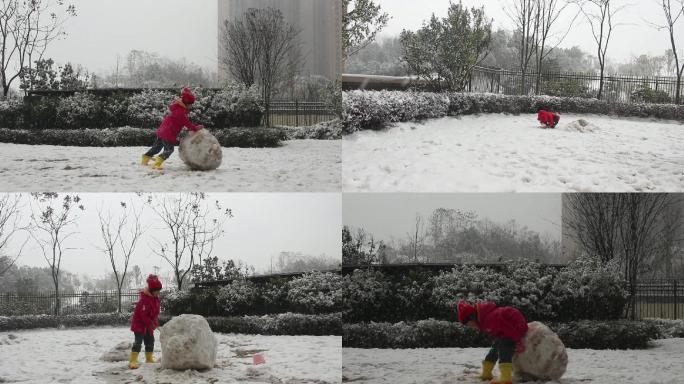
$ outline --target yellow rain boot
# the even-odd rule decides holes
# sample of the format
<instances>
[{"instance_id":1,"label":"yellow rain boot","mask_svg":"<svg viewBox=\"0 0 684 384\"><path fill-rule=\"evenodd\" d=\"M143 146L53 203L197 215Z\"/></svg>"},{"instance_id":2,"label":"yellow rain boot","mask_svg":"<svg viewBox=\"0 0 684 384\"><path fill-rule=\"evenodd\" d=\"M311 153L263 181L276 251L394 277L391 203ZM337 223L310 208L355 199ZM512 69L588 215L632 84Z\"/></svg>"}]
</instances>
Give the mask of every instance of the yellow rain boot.
<instances>
[{"instance_id":1,"label":"yellow rain boot","mask_svg":"<svg viewBox=\"0 0 684 384\"><path fill-rule=\"evenodd\" d=\"M153 352L145 352L146 362L147 363L154 363L158 362L154 359L153 355Z\"/></svg>"},{"instance_id":2,"label":"yellow rain boot","mask_svg":"<svg viewBox=\"0 0 684 384\"><path fill-rule=\"evenodd\" d=\"M131 355L129 361L129 369L136 369L138 368L138 364L137 361L139 352L131 352Z\"/></svg>"},{"instance_id":3,"label":"yellow rain boot","mask_svg":"<svg viewBox=\"0 0 684 384\"><path fill-rule=\"evenodd\" d=\"M494 380L489 383L491 384L512 384L512 371L513 363L499 363L500 376L498 380Z\"/></svg>"},{"instance_id":4,"label":"yellow rain boot","mask_svg":"<svg viewBox=\"0 0 684 384\"><path fill-rule=\"evenodd\" d=\"M152 158L151 156L143 155L142 158L141 164L144 166L148 166L150 161Z\"/></svg>"},{"instance_id":5,"label":"yellow rain boot","mask_svg":"<svg viewBox=\"0 0 684 384\"><path fill-rule=\"evenodd\" d=\"M493 375L492 372L495 365L495 363L494 362L486 361L486 360L482 362L482 372L479 377L482 380L489 380L493 379Z\"/></svg>"},{"instance_id":6,"label":"yellow rain boot","mask_svg":"<svg viewBox=\"0 0 684 384\"><path fill-rule=\"evenodd\" d=\"M166 160L159 156L158 155L155 159L155 162L152 168L158 170L162 170L162 164Z\"/></svg>"}]
</instances>

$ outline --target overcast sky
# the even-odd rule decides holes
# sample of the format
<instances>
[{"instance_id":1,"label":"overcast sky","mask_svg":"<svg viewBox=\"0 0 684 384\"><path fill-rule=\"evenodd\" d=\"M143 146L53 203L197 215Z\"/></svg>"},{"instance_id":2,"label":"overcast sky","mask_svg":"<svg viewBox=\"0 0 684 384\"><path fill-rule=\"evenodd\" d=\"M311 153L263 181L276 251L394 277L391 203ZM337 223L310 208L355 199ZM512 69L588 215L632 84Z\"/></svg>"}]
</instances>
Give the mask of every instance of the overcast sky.
<instances>
[{"instance_id":1,"label":"overcast sky","mask_svg":"<svg viewBox=\"0 0 684 384\"><path fill-rule=\"evenodd\" d=\"M362 228L374 235L376 239L387 241L405 237L415 224L415 216L418 212L425 218L438 208L449 208L475 211L479 218L487 218L495 222L504 223L513 219L532 230L548 235L557 240L561 241L561 194L517 194L491 193L425 194L343 194L343 223L351 227Z\"/></svg>"},{"instance_id":2,"label":"overcast sky","mask_svg":"<svg viewBox=\"0 0 684 384\"><path fill-rule=\"evenodd\" d=\"M657 31L646 22L662 24L662 10L658 6L656 0L640 0L636 1L614 0L615 4L632 4L616 16L616 22L623 24L616 28L608 50L608 57L617 62L627 61L634 55L646 54L661 55L665 50L670 48L668 34L664 31ZM404 29L416 30L421 27L423 21L428 19L434 13L439 16L445 16L449 5L449 0L377 0L380 5L392 18L381 35L397 35ZM504 9L512 7L514 0L463 0L463 4L469 7L477 7L484 6L487 16L494 19L494 27L512 30L514 26ZM572 31L561 46L565 47L580 46L583 50L593 54L596 50L589 26L581 14ZM564 25L566 31L569 23L578 11L577 6L569 7L565 15L558 25Z\"/></svg>"},{"instance_id":3,"label":"overcast sky","mask_svg":"<svg viewBox=\"0 0 684 384\"><path fill-rule=\"evenodd\" d=\"M62 64L68 61L82 65L91 71L102 73L116 67L117 53L124 60L128 52L135 49L158 53L163 56L176 59L185 58L190 61L213 70L217 69L217 0L184 1L180 0L149 1L131 0L103 1L83 0L68 0L64 2L76 5L78 15L68 21L65 27L68 36L52 45L45 56L54 58L57 63Z\"/></svg>"},{"instance_id":4,"label":"overcast sky","mask_svg":"<svg viewBox=\"0 0 684 384\"><path fill-rule=\"evenodd\" d=\"M234 216L225 223L225 236L216 243L214 255L222 259L240 260L262 271L270 269L271 256L275 260L280 251L290 251L319 256L324 254L341 260L341 199L339 194L280 193L276 194L244 193L216 194L207 194L207 201L219 200L224 208L231 208ZM105 212L109 206L120 209L120 201L132 201L139 207L141 200L134 194L80 194L86 211L79 211L80 219L72 230L78 233L67 242L67 246L75 249L67 251L63 258L62 269L99 278L110 271L109 258L100 250L102 246L97 211L102 206ZM131 265L140 265L144 275L153 272L153 266L158 266L165 270L169 270L169 265L149 249L155 244L153 237L163 238L164 233L154 212L147 207L143 214L143 222L149 227L131 259ZM40 249L33 241L29 241L18 264L36 266L47 266ZM13 250L20 246L26 235L22 234L13 241L6 252L13 255ZM22 214L27 222L30 215L29 196L25 194Z\"/></svg>"}]
</instances>

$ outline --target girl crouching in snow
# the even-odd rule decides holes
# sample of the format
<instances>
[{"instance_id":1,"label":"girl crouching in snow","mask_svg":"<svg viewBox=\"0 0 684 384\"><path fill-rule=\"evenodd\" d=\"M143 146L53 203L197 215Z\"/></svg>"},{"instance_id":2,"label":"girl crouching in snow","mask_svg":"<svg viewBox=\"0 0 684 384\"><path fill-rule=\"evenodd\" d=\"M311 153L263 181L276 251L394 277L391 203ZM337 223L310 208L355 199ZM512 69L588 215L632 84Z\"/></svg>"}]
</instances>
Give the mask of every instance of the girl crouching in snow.
<instances>
[{"instance_id":1,"label":"girl crouching in snow","mask_svg":"<svg viewBox=\"0 0 684 384\"><path fill-rule=\"evenodd\" d=\"M154 143L150 150L143 155L142 160L142 165L148 165L150 160L161 151L161 154L155 158L155 162L153 168L158 170L162 169L162 163L170 157L174 150L174 147L178 142L177 138L183 127L187 127L190 131L198 131L204 127L200 125L195 125L189 120L188 116L190 108L195 101L195 97L189 88L184 88L181 93L181 97L169 105L170 113L166 115L156 133L156 138Z\"/></svg>"},{"instance_id":2,"label":"girl crouching in snow","mask_svg":"<svg viewBox=\"0 0 684 384\"><path fill-rule=\"evenodd\" d=\"M538 113L538 121L545 126L549 128L554 128L558 123L560 119L560 114L554 112L550 112L540 108L537 113Z\"/></svg>"},{"instance_id":3,"label":"girl crouching in snow","mask_svg":"<svg viewBox=\"0 0 684 384\"><path fill-rule=\"evenodd\" d=\"M134 333L134 342L129 362L129 369L138 369L137 359L144 340L145 348L146 363L156 363L153 356L154 344L154 330L159 326L158 319L160 311L160 303L159 294L162 288L162 284L156 275L150 274L147 279L148 286L140 292L140 296L131 319L131 329Z\"/></svg>"},{"instance_id":4,"label":"girl crouching in snow","mask_svg":"<svg viewBox=\"0 0 684 384\"><path fill-rule=\"evenodd\" d=\"M499 308L492 302L481 302L474 305L462 300L458 304L458 318L461 323L467 326L481 331L495 339L492 347L482 363L482 372L479 379L486 380L493 379L492 371L498 359L499 363L500 379L491 381L491 384L512 384L512 361L514 353L524 351L522 340L528 329L527 322L521 312L512 307L503 307Z\"/></svg>"}]
</instances>

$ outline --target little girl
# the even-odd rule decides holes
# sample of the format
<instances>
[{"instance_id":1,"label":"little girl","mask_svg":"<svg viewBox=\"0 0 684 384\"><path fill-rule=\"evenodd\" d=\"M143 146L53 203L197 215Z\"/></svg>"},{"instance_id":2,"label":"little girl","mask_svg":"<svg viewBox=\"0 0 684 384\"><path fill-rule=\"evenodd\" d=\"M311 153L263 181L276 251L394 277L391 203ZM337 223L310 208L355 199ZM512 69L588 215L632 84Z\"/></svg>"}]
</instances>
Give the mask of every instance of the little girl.
<instances>
[{"instance_id":1,"label":"little girl","mask_svg":"<svg viewBox=\"0 0 684 384\"><path fill-rule=\"evenodd\" d=\"M142 160L142 165L147 165L154 155L162 151L160 155L155 158L155 162L153 168L158 170L162 169L162 163L170 157L174 150L174 147L177 143L177 138L179 134L184 126L193 131L198 131L204 127L200 125L195 125L189 120L188 116L190 108L195 101L195 97L190 89L184 88L181 93L181 97L169 105L170 114L166 115L156 133L156 138L154 143L150 150L143 155Z\"/></svg>"},{"instance_id":2,"label":"little girl","mask_svg":"<svg viewBox=\"0 0 684 384\"><path fill-rule=\"evenodd\" d=\"M145 348L146 363L156 363L153 356L154 344L154 337L153 332L159 326L158 319L160 311L160 303L159 294L162 288L162 284L156 275L150 274L147 279L147 287L140 292L140 296L131 319L131 329L134 333L134 342L129 362L129 369L138 369L137 359L144 340Z\"/></svg>"},{"instance_id":3,"label":"little girl","mask_svg":"<svg viewBox=\"0 0 684 384\"><path fill-rule=\"evenodd\" d=\"M496 340L482 363L483 368L479 379L486 380L493 379L492 371L498 359L499 363L500 379L491 381L491 384L512 384L512 360L515 352L524 352L524 346L522 340L528 329L527 322L521 312L512 307L503 307L499 308L492 302L481 302L474 305L462 300L458 304L458 318L461 323L469 327L480 330Z\"/></svg>"},{"instance_id":4,"label":"little girl","mask_svg":"<svg viewBox=\"0 0 684 384\"><path fill-rule=\"evenodd\" d=\"M549 128L554 128L558 123L560 119L560 115L554 112L550 112L540 108L538 111L538 121L542 124Z\"/></svg>"}]
</instances>

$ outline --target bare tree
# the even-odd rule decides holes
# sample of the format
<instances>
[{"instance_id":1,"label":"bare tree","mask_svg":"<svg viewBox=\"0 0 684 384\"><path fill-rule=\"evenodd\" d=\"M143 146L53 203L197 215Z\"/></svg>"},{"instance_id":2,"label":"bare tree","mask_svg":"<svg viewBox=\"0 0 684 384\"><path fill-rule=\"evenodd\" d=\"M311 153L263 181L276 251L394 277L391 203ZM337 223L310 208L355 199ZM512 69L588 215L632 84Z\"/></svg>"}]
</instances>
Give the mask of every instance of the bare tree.
<instances>
[{"instance_id":1,"label":"bare tree","mask_svg":"<svg viewBox=\"0 0 684 384\"><path fill-rule=\"evenodd\" d=\"M8 256L5 250L10 242L14 239L17 234L22 231L27 230L26 226L21 224L19 212L20 208L21 195L17 194L13 195L9 194L5 194L0 199L0 258L4 258L6 262L0 265L0 278L12 268L22 253L24 247L28 240L27 238L14 256Z\"/></svg>"},{"instance_id":2,"label":"bare tree","mask_svg":"<svg viewBox=\"0 0 684 384\"><path fill-rule=\"evenodd\" d=\"M205 193L180 193L175 197L150 195L146 201L161 220L169 236L165 242L155 239L156 245L153 251L162 258L172 267L177 289L181 290L186 278L195 264L201 264L203 259L212 255L214 242L224 234L223 225L226 219L232 217L232 211L228 209L223 209L217 200L213 205L207 205Z\"/></svg>"},{"instance_id":3,"label":"bare tree","mask_svg":"<svg viewBox=\"0 0 684 384\"><path fill-rule=\"evenodd\" d=\"M40 60L50 44L64 35L63 24L68 18L76 16L76 8L72 5L65 5L63 0L33 0L29 1L17 0L4 0L0 6L0 59L0 83L5 98L8 94L12 83L32 67L33 60ZM59 17L57 12L57 8L64 8L64 13Z\"/></svg>"},{"instance_id":4,"label":"bare tree","mask_svg":"<svg viewBox=\"0 0 684 384\"><path fill-rule=\"evenodd\" d=\"M105 213L99 208L98 213L101 234L104 245L103 251L109 258L117 288L118 298L118 312L121 313L121 297L123 286L126 280L130 258L143 232L140 218L142 210L136 210L134 205L121 202L120 205L122 209L117 218L113 218L111 210L109 210ZM123 264L122 268L116 265L119 258Z\"/></svg>"},{"instance_id":5,"label":"bare tree","mask_svg":"<svg viewBox=\"0 0 684 384\"><path fill-rule=\"evenodd\" d=\"M684 73L684 63L680 64L677 47L675 36L675 28L678 22L684 13L684 1L680 0L675 0L674 9L671 0L658 0L659 4L662 8L665 19L666 25L653 24L658 30L667 29L671 46L671 52L674 63L674 68L676 73L677 81L676 86L675 103L679 105L681 96L681 80Z\"/></svg>"},{"instance_id":6,"label":"bare tree","mask_svg":"<svg viewBox=\"0 0 684 384\"><path fill-rule=\"evenodd\" d=\"M579 13L577 13L569 24L566 32L552 42L550 48L547 44L553 35L552 31L557 23L559 18L571 3L566 0L536 0L537 14L538 22L535 23L539 25L535 43L536 79L535 94L541 93L541 82L544 60L564 41L572 27Z\"/></svg>"},{"instance_id":7,"label":"bare tree","mask_svg":"<svg viewBox=\"0 0 684 384\"><path fill-rule=\"evenodd\" d=\"M604 86L606 61L606 55L608 48L614 29L617 25L614 19L617 13L624 9L626 6L615 6L615 0L581 0L579 3L580 9L589 23L593 37L597 45L597 54L600 70L600 75L599 90L597 96L598 99L602 99Z\"/></svg>"},{"instance_id":8,"label":"bare tree","mask_svg":"<svg viewBox=\"0 0 684 384\"><path fill-rule=\"evenodd\" d=\"M541 22L540 15L541 14L539 0L515 0L512 9L507 10L508 16L514 23L519 40L518 49L518 56L519 68L521 72L521 94L527 94L526 77L533 57L536 51L536 46Z\"/></svg>"},{"instance_id":9,"label":"bare tree","mask_svg":"<svg viewBox=\"0 0 684 384\"><path fill-rule=\"evenodd\" d=\"M59 316L60 304L59 289L61 261L66 250L65 243L75 233L66 231L76 220L76 209L84 210L80 197L76 195L64 195L60 200L60 195L56 193L33 193L32 195L35 205L32 205L31 221L32 225L31 235L40 248L44 257L50 268L55 291L55 303L54 314Z\"/></svg>"},{"instance_id":10,"label":"bare tree","mask_svg":"<svg viewBox=\"0 0 684 384\"><path fill-rule=\"evenodd\" d=\"M407 233L408 240L412 255L413 262L419 262L419 255L423 253L425 242L427 235L425 231L425 224L422 217L417 212L415 219L415 225L414 229L411 233Z\"/></svg>"},{"instance_id":11,"label":"bare tree","mask_svg":"<svg viewBox=\"0 0 684 384\"><path fill-rule=\"evenodd\" d=\"M259 9L255 8L249 8L241 19L226 20L224 24L224 35L222 39L223 48L226 52L224 63L234 78L247 86L256 84L260 87L266 110L267 125L271 125L269 115L271 99L279 83L297 75L291 69L301 67L302 60L300 35L301 31L285 21L281 11L274 8Z\"/></svg>"}]
</instances>

